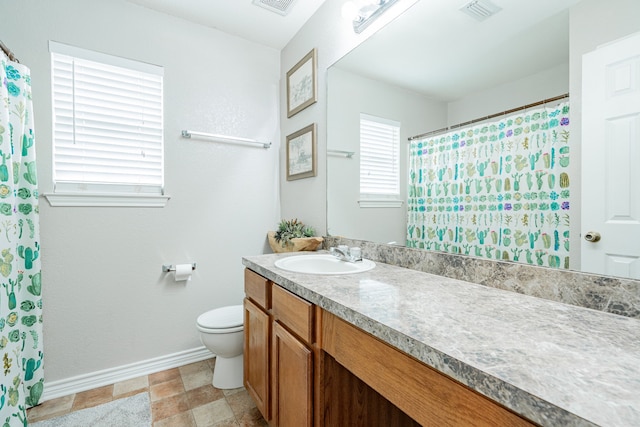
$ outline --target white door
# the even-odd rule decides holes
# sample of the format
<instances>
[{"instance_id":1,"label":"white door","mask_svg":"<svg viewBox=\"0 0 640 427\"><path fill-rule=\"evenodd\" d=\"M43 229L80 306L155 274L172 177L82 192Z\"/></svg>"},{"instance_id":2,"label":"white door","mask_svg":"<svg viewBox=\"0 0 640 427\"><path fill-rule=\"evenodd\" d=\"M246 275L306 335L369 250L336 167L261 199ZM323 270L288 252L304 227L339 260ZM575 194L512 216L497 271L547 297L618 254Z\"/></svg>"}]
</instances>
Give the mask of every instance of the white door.
<instances>
[{"instance_id":1,"label":"white door","mask_svg":"<svg viewBox=\"0 0 640 427\"><path fill-rule=\"evenodd\" d=\"M581 269L588 272L640 279L640 32L601 47L583 56L582 110L582 204L581 241Z\"/></svg>"}]
</instances>

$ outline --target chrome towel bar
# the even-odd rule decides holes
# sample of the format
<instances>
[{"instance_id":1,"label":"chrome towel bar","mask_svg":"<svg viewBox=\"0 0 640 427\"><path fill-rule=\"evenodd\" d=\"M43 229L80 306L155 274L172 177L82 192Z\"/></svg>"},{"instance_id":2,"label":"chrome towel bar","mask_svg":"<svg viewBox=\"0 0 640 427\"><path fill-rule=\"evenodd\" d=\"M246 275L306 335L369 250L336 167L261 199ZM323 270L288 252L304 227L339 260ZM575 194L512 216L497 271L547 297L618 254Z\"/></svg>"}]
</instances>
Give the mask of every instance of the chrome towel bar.
<instances>
[{"instance_id":1,"label":"chrome towel bar","mask_svg":"<svg viewBox=\"0 0 640 427\"><path fill-rule=\"evenodd\" d=\"M190 138L193 136L211 138L223 142L242 143L257 144L261 146L266 149L270 148L272 143L270 142L264 142L252 139L217 134L213 134L201 132L192 131L188 130L182 130L181 136L185 138Z\"/></svg>"},{"instance_id":2,"label":"chrome towel bar","mask_svg":"<svg viewBox=\"0 0 640 427\"><path fill-rule=\"evenodd\" d=\"M354 151L339 150L333 149L327 149L327 154L330 155L351 158L355 155Z\"/></svg>"}]
</instances>

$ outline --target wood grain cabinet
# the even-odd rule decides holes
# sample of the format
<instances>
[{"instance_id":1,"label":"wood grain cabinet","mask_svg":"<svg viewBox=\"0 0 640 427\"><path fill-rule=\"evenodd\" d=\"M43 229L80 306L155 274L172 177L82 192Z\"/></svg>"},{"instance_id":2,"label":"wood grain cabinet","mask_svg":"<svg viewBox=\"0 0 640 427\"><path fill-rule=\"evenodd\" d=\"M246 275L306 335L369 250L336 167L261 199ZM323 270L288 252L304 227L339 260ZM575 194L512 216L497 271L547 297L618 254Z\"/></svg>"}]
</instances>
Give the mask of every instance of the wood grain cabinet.
<instances>
[{"instance_id":1,"label":"wood grain cabinet","mask_svg":"<svg viewBox=\"0 0 640 427\"><path fill-rule=\"evenodd\" d=\"M486 426L528 427L534 425L524 418L349 323L297 296L247 268L245 272L245 325L244 384L260 411L272 427L343 427Z\"/></svg>"},{"instance_id":2,"label":"wood grain cabinet","mask_svg":"<svg viewBox=\"0 0 640 427\"><path fill-rule=\"evenodd\" d=\"M244 379L245 386L265 419L274 427L311 427L313 422L314 354L312 347L314 340L313 326L314 306L250 270L245 270L245 322Z\"/></svg>"},{"instance_id":3,"label":"wood grain cabinet","mask_svg":"<svg viewBox=\"0 0 640 427\"><path fill-rule=\"evenodd\" d=\"M244 327L244 383L245 387L254 400L258 409L266 420L270 420L270 363L271 335L271 318L268 312L270 305L270 283L262 277L246 269L245 274Z\"/></svg>"},{"instance_id":4,"label":"wood grain cabinet","mask_svg":"<svg viewBox=\"0 0 640 427\"><path fill-rule=\"evenodd\" d=\"M349 387L343 377L353 377L347 382L360 381L375 392L372 397L374 404L362 398L356 399L348 412L333 409L341 403L325 397L325 412L337 412L333 419L325 417L325 425L335 425L368 426L444 426L503 427L533 427L529 421L460 383L361 330L332 314L324 312L322 319L322 339L323 349L335 362L331 365L340 368L331 374L339 385L335 387L333 395L341 393L340 401L360 390L361 386ZM362 417L352 423L342 424L344 417L357 408L363 416L370 416L374 409L387 404L392 405L365 422L360 422ZM332 370L327 362L325 369L327 377ZM387 421L382 420L391 414Z\"/></svg>"},{"instance_id":5,"label":"wood grain cabinet","mask_svg":"<svg viewBox=\"0 0 640 427\"><path fill-rule=\"evenodd\" d=\"M272 352L272 367L273 385L272 389L273 409L273 425L281 427L296 427L311 426L312 420L313 356L312 351L301 341L285 329L279 322L274 322L273 327Z\"/></svg>"}]
</instances>

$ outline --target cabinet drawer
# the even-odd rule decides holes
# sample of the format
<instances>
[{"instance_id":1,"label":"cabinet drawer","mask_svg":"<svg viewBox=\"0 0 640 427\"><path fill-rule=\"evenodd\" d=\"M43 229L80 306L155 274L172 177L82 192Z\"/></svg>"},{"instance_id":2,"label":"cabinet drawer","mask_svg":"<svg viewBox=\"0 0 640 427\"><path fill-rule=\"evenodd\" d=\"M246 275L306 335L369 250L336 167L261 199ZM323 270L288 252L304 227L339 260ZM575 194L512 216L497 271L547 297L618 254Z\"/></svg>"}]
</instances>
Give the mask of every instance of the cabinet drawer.
<instances>
[{"instance_id":1,"label":"cabinet drawer","mask_svg":"<svg viewBox=\"0 0 640 427\"><path fill-rule=\"evenodd\" d=\"M275 285L272 288L272 312L274 319L285 325L291 331L309 344L314 342L313 337L313 305L309 302L295 295L279 286Z\"/></svg>"},{"instance_id":2,"label":"cabinet drawer","mask_svg":"<svg viewBox=\"0 0 640 427\"><path fill-rule=\"evenodd\" d=\"M270 309L271 301L271 282L264 277L248 269L245 269L245 277L244 284L246 296L254 301L263 308L267 310Z\"/></svg>"}]
</instances>

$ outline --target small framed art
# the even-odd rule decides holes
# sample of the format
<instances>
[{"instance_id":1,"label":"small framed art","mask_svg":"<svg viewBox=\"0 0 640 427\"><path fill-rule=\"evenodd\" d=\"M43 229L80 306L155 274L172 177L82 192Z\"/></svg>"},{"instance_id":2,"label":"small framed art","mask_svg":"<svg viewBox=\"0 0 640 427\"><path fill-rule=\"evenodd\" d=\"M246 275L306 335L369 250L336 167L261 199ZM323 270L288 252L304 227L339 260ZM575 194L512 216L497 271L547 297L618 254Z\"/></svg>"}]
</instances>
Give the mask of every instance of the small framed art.
<instances>
[{"instance_id":1,"label":"small framed art","mask_svg":"<svg viewBox=\"0 0 640 427\"><path fill-rule=\"evenodd\" d=\"M317 61L317 55L315 47L293 67L288 71L286 76L287 98L287 118L291 117L311 105L317 101L317 81L316 77Z\"/></svg>"},{"instance_id":2,"label":"small framed art","mask_svg":"<svg viewBox=\"0 0 640 427\"><path fill-rule=\"evenodd\" d=\"M317 163L316 142L316 123L310 125L286 137L286 161L287 167L286 176L287 180L294 180L316 176L317 172L316 167Z\"/></svg>"}]
</instances>

